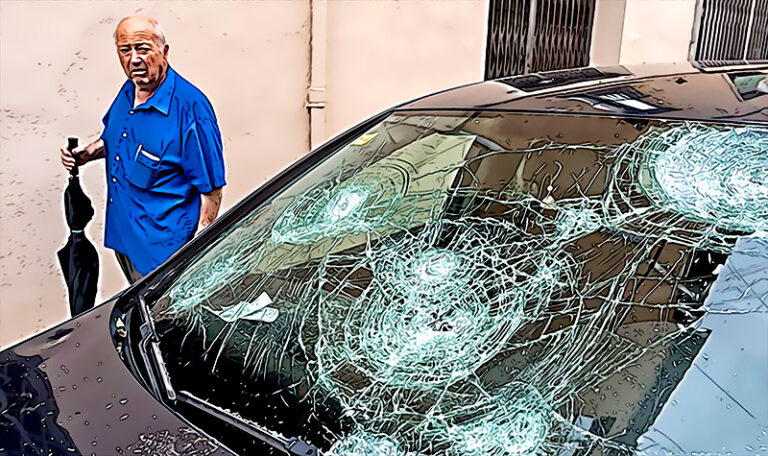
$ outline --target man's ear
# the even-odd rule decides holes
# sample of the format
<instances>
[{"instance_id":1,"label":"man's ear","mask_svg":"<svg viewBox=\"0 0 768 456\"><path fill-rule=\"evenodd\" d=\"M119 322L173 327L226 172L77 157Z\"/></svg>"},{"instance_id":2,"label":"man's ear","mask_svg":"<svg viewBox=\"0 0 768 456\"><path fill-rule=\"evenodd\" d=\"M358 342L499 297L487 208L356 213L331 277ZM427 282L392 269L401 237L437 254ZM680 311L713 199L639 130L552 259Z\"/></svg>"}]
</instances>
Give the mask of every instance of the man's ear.
<instances>
[{"instance_id":1,"label":"man's ear","mask_svg":"<svg viewBox=\"0 0 768 456\"><path fill-rule=\"evenodd\" d=\"M163 54L166 59L168 56L169 49L169 45L167 44L165 44L163 48Z\"/></svg>"}]
</instances>

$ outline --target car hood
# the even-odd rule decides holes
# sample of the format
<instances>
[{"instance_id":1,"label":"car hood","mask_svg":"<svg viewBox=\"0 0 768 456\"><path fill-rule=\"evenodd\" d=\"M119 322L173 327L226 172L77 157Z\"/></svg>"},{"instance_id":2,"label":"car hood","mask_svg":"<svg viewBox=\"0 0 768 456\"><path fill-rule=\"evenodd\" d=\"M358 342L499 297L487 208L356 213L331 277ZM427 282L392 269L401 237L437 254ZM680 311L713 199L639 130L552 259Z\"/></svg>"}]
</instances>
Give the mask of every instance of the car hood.
<instances>
[{"instance_id":1,"label":"car hood","mask_svg":"<svg viewBox=\"0 0 768 456\"><path fill-rule=\"evenodd\" d=\"M128 370L120 358L110 337L109 320L114 304L112 300L78 317L0 353L0 453L17 454L183 454L187 455L232 454L217 442L174 414L144 389Z\"/></svg>"}]
</instances>

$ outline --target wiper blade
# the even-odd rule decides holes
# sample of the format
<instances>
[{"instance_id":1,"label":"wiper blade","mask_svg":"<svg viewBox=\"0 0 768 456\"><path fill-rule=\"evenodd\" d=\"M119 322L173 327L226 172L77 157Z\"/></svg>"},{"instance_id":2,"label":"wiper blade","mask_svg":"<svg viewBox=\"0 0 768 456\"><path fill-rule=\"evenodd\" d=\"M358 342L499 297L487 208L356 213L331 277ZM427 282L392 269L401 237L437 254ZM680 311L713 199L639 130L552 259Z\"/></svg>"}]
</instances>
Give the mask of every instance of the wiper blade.
<instances>
[{"instance_id":1,"label":"wiper blade","mask_svg":"<svg viewBox=\"0 0 768 456\"><path fill-rule=\"evenodd\" d=\"M159 339L156 334L153 321L151 317L149 309L143 297L144 296L138 295L138 306L142 320L140 331L142 337L138 344L148 375L151 387L158 398L166 398L171 401L175 401L177 397L171 383L170 378L161 353L159 345ZM160 389L162 384L162 394ZM157 382L159 377L160 383Z\"/></svg>"},{"instance_id":2,"label":"wiper blade","mask_svg":"<svg viewBox=\"0 0 768 456\"><path fill-rule=\"evenodd\" d=\"M161 400L166 399L173 402L179 401L203 411L219 419L273 447L291 456L319 456L319 451L313 446L308 444L297 438L286 439L278 433L262 427L226 410L197 397L186 391L175 391L163 359L150 311L142 295L138 299L138 306L142 321L140 326L141 338L138 345L148 373L150 385L156 397Z\"/></svg>"},{"instance_id":3,"label":"wiper blade","mask_svg":"<svg viewBox=\"0 0 768 456\"><path fill-rule=\"evenodd\" d=\"M287 439L278 433L258 425L241 417L235 413L219 407L195 396L187 391L181 390L177 396L178 401L194 407L216 417L221 420L271 446L291 456L318 456L319 453L317 448L296 438Z\"/></svg>"}]
</instances>

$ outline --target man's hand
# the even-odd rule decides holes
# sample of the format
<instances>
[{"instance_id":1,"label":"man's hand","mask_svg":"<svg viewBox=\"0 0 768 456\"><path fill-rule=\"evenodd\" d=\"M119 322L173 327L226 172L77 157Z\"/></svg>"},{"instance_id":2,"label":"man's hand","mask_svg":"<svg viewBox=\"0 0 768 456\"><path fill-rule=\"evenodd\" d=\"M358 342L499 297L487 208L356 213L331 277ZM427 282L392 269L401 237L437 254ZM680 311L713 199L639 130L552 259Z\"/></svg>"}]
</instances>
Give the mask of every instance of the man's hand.
<instances>
[{"instance_id":1,"label":"man's hand","mask_svg":"<svg viewBox=\"0 0 768 456\"><path fill-rule=\"evenodd\" d=\"M68 172L76 165L81 165L92 160L104 157L104 143L102 139L99 139L88 145L75 148L71 153L65 146L60 149L61 155L61 163Z\"/></svg>"},{"instance_id":2,"label":"man's hand","mask_svg":"<svg viewBox=\"0 0 768 456\"><path fill-rule=\"evenodd\" d=\"M199 222L201 228L205 228L216 219L220 208L222 197L222 188L218 188L211 191L211 192L201 195L201 206Z\"/></svg>"}]
</instances>

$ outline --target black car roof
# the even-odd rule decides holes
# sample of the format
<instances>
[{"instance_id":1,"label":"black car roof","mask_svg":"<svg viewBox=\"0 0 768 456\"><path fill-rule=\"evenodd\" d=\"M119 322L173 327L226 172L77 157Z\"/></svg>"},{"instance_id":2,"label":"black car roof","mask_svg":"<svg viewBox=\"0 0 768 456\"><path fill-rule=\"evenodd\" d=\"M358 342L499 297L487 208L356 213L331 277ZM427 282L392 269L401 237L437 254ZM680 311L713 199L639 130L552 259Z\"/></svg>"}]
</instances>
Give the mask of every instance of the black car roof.
<instances>
[{"instance_id":1,"label":"black car roof","mask_svg":"<svg viewBox=\"0 0 768 456\"><path fill-rule=\"evenodd\" d=\"M593 67L530 74L470 84L429 95L400 106L399 110L484 110L571 113L628 117L704 120L768 124L768 93L756 88L757 83L765 80L768 75L766 67L749 66L729 69L698 70L689 64L638 65L637 66Z\"/></svg>"}]
</instances>

